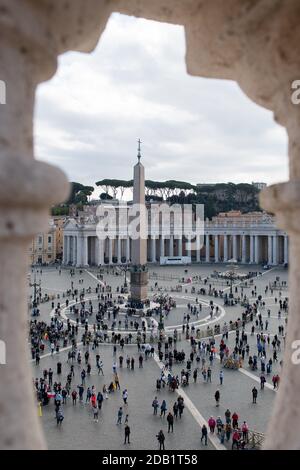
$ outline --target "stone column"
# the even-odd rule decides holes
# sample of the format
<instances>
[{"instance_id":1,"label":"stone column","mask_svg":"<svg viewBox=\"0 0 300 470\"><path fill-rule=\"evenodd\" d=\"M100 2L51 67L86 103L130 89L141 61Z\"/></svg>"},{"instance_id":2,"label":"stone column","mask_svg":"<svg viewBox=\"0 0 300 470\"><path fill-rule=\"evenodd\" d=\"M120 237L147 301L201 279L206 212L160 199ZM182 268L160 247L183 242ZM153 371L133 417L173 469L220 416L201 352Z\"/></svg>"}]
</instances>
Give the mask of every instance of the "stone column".
<instances>
[{"instance_id":1,"label":"stone column","mask_svg":"<svg viewBox=\"0 0 300 470\"><path fill-rule=\"evenodd\" d=\"M186 252L186 256L191 257L191 238L189 237L190 238L186 238L185 244Z\"/></svg>"},{"instance_id":2,"label":"stone column","mask_svg":"<svg viewBox=\"0 0 300 470\"><path fill-rule=\"evenodd\" d=\"M255 249L254 247L255 264L259 264L260 259L259 244L259 236L257 235L255 235Z\"/></svg>"},{"instance_id":3,"label":"stone column","mask_svg":"<svg viewBox=\"0 0 300 470\"><path fill-rule=\"evenodd\" d=\"M268 264L271 265L272 265L273 260L272 253L272 236L269 235L268 238Z\"/></svg>"},{"instance_id":4,"label":"stone column","mask_svg":"<svg viewBox=\"0 0 300 470\"><path fill-rule=\"evenodd\" d=\"M201 246L200 241L200 235L197 235L196 238L196 261L199 262L200 262L200 250Z\"/></svg>"},{"instance_id":5,"label":"stone column","mask_svg":"<svg viewBox=\"0 0 300 470\"><path fill-rule=\"evenodd\" d=\"M63 264L66 265L67 263L67 237L68 236L64 235L63 248Z\"/></svg>"},{"instance_id":6,"label":"stone column","mask_svg":"<svg viewBox=\"0 0 300 470\"><path fill-rule=\"evenodd\" d=\"M126 239L126 262L129 263L130 261L130 239L129 235Z\"/></svg>"},{"instance_id":7,"label":"stone column","mask_svg":"<svg viewBox=\"0 0 300 470\"><path fill-rule=\"evenodd\" d=\"M277 235L275 235L271 238L273 239L272 243L273 247L273 258L272 263L273 265L277 265L278 263L278 240Z\"/></svg>"},{"instance_id":8,"label":"stone column","mask_svg":"<svg viewBox=\"0 0 300 470\"><path fill-rule=\"evenodd\" d=\"M117 256L118 264L121 264L122 263L121 258L121 240L120 236L118 236L117 241Z\"/></svg>"},{"instance_id":9,"label":"stone column","mask_svg":"<svg viewBox=\"0 0 300 470\"><path fill-rule=\"evenodd\" d=\"M300 225L300 164L296 175L296 171L290 174L295 178L288 182L268 187L261 193L261 204L267 210L276 214L278 228L288 231L289 243L289 312L282 372L280 376L280 384L272 414L268 427L264 448L269 449L299 449L300 417L300 389L299 356L300 322L299 308L300 302ZM290 152L300 155L300 145L294 145L290 142ZM299 136L298 128L295 128L295 135L299 142ZM285 241L285 251L287 257L287 241Z\"/></svg>"},{"instance_id":10,"label":"stone column","mask_svg":"<svg viewBox=\"0 0 300 470\"><path fill-rule=\"evenodd\" d=\"M73 258L73 238L70 234L69 239L69 245L68 256L69 262L72 266Z\"/></svg>"},{"instance_id":11,"label":"stone column","mask_svg":"<svg viewBox=\"0 0 300 470\"><path fill-rule=\"evenodd\" d=\"M214 259L215 263L218 263L219 261L219 242L218 235L215 235L214 240Z\"/></svg>"},{"instance_id":12,"label":"stone column","mask_svg":"<svg viewBox=\"0 0 300 470\"><path fill-rule=\"evenodd\" d=\"M237 236L235 235L232 236L233 252L233 260L234 258L237 262L238 261L237 246Z\"/></svg>"},{"instance_id":13,"label":"stone column","mask_svg":"<svg viewBox=\"0 0 300 470\"><path fill-rule=\"evenodd\" d=\"M112 265L113 263L113 251L112 238L108 238L108 243L109 265Z\"/></svg>"},{"instance_id":14,"label":"stone column","mask_svg":"<svg viewBox=\"0 0 300 470\"><path fill-rule=\"evenodd\" d=\"M252 235L250 235L250 263L253 264L254 262L254 236Z\"/></svg>"},{"instance_id":15,"label":"stone column","mask_svg":"<svg viewBox=\"0 0 300 470\"><path fill-rule=\"evenodd\" d=\"M99 258L100 260L100 251L99 247L100 243L98 242L100 242L98 237L96 235L95 240L95 264L97 267L100 263Z\"/></svg>"},{"instance_id":16,"label":"stone column","mask_svg":"<svg viewBox=\"0 0 300 470\"><path fill-rule=\"evenodd\" d=\"M288 264L288 237L286 236L284 236L284 264Z\"/></svg>"},{"instance_id":17,"label":"stone column","mask_svg":"<svg viewBox=\"0 0 300 470\"><path fill-rule=\"evenodd\" d=\"M182 237L181 235L179 239L178 237L178 256L180 256L181 258L182 254Z\"/></svg>"},{"instance_id":18,"label":"stone column","mask_svg":"<svg viewBox=\"0 0 300 470\"><path fill-rule=\"evenodd\" d=\"M6 84L6 104L1 104L0 121L0 264L1 268L0 289L0 340L4 342L6 349L6 364L0 366L0 448L9 450L20 449L41 449L46 448L32 383L32 372L28 351L28 316L27 305L28 283L27 279L29 258L28 249L32 239L36 234L47 230L50 207L66 198L68 193L68 185L64 174L58 169L42 161L35 160L33 152L33 115L35 90L38 83L49 78L54 74L56 67L52 46L48 47L41 39L43 28L37 18L31 23L32 16L23 14L23 9L28 7L29 1L22 4L1 1L0 30L0 50L1 78Z\"/></svg>"},{"instance_id":19,"label":"stone column","mask_svg":"<svg viewBox=\"0 0 300 470\"><path fill-rule=\"evenodd\" d=\"M70 234L68 237L68 263L71 264L72 264L72 237Z\"/></svg>"},{"instance_id":20,"label":"stone column","mask_svg":"<svg viewBox=\"0 0 300 470\"><path fill-rule=\"evenodd\" d=\"M151 259L152 263L156 263L156 239L154 235L152 238L151 236Z\"/></svg>"},{"instance_id":21,"label":"stone column","mask_svg":"<svg viewBox=\"0 0 300 470\"><path fill-rule=\"evenodd\" d=\"M206 262L210 262L210 237L207 233L205 236L205 253L206 251L205 260Z\"/></svg>"},{"instance_id":22,"label":"stone column","mask_svg":"<svg viewBox=\"0 0 300 470\"><path fill-rule=\"evenodd\" d=\"M73 236L71 235L69 239L70 240L69 247L69 259L71 264L73 264Z\"/></svg>"},{"instance_id":23,"label":"stone column","mask_svg":"<svg viewBox=\"0 0 300 470\"><path fill-rule=\"evenodd\" d=\"M164 239L163 235L161 235L160 242L160 255L161 257L165 256L164 243Z\"/></svg>"},{"instance_id":24,"label":"stone column","mask_svg":"<svg viewBox=\"0 0 300 470\"><path fill-rule=\"evenodd\" d=\"M245 264L246 264L246 236L244 235L242 235L242 263Z\"/></svg>"},{"instance_id":25,"label":"stone column","mask_svg":"<svg viewBox=\"0 0 300 470\"><path fill-rule=\"evenodd\" d=\"M99 261L99 265L103 266L104 264L104 241L101 237L99 240L98 238L98 245L99 255L98 259Z\"/></svg>"},{"instance_id":26,"label":"stone column","mask_svg":"<svg viewBox=\"0 0 300 470\"><path fill-rule=\"evenodd\" d=\"M83 239L83 266L88 266L88 236L84 234Z\"/></svg>"},{"instance_id":27,"label":"stone column","mask_svg":"<svg viewBox=\"0 0 300 470\"><path fill-rule=\"evenodd\" d=\"M73 238L71 235L67 238L69 238L68 243L68 261L71 265L73 261L72 255L73 257Z\"/></svg>"},{"instance_id":28,"label":"stone column","mask_svg":"<svg viewBox=\"0 0 300 470\"><path fill-rule=\"evenodd\" d=\"M82 260L83 246L83 238L80 233L79 235L78 233L77 238L77 265L78 267L82 266L83 262Z\"/></svg>"},{"instance_id":29,"label":"stone column","mask_svg":"<svg viewBox=\"0 0 300 470\"><path fill-rule=\"evenodd\" d=\"M228 261L228 237L225 233L223 241L223 251L224 255L223 257L223 261L226 262Z\"/></svg>"},{"instance_id":30,"label":"stone column","mask_svg":"<svg viewBox=\"0 0 300 470\"><path fill-rule=\"evenodd\" d=\"M169 256L172 257L174 256L174 236L172 235L170 235L169 244L170 249L169 250Z\"/></svg>"},{"instance_id":31,"label":"stone column","mask_svg":"<svg viewBox=\"0 0 300 470\"><path fill-rule=\"evenodd\" d=\"M69 262L69 237L67 234L65 237L64 251L65 257L65 264L67 265Z\"/></svg>"},{"instance_id":32,"label":"stone column","mask_svg":"<svg viewBox=\"0 0 300 470\"><path fill-rule=\"evenodd\" d=\"M73 266L76 266L76 261L77 263L76 257L77 249L76 245L77 237L75 236L71 237L73 238L73 261L72 259L73 263Z\"/></svg>"}]
</instances>

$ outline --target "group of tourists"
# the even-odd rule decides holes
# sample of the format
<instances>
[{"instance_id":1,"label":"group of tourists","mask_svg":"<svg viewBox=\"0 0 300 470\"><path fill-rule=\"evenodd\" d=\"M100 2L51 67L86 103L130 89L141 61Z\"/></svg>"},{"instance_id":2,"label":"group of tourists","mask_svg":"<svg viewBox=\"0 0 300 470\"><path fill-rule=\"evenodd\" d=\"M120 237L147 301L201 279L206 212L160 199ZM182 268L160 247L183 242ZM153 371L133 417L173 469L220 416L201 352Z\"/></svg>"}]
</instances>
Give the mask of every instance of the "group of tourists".
<instances>
[{"instance_id":1,"label":"group of tourists","mask_svg":"<svg viewBox=\"0 0 300 470\"><path fill-rule=\"evenodd\" d=\"M252 372L258 374L261 394L264 389L267 375L272 374L273 390L278 389L280 382L280 373L273 373L273 366L279 361L278 356L285 341L285 327L281 322L278 326L278 332L273 335L268 332L270 313L265 321L261 312L265 307L264 302L254 286L251 294L254 301L243 306L243 312L235 323L219 325L220 338L214 335L207 338L197 338L197 333L190 321L201 313L202 306L197 297L195 304L188 302L182 328L188 341L178 345L178 333L176 329L167 337L161 336L156 344L146 344L146 325L145 320L136 321L125 314L124 326L132 329L133 333L112 332L111 336L113 360L110 380L103 384L104 362L99 352L102 341L106 340L108 327L117 325L122 296L118 296L117 302L113 299L110 285L109 289L99 288L96 309L94 303L82 294L71 306L67 298L66 304L73 321L64 319L61 314L62 308L60 302L51 305L53 314L49 322L32 319L29 325L29 335L32 359L41 371L41 377L33 380L38 401L45 407L53 402L57 427L60 428L65 418L64 407L70 404L74 407L79 404L86 405L93 422L99 423L103 403L116 393L123 406L118 406L116 424L119 426L124 424L124 444L130 444L131 430L129 424L128 402L130 389L121 387L119 378L123 368L133 372L137 369L143 369L147 360L157 355L162 364L162 369L154 387L157 394L152 401L153 415L158 416L167 424L167 433L174 433L174 423L183 416L184 400L180 394L180 387L187 387L192 383L197 385L202 378L202 382L213 386L212 398L215 406L219 407L223 399L224 371L226 360L230 357L240 360L244 367L248 365ZM227 409L224 418L211 416L200 430L200 442L207 446L210 434L217 434L222 445L231 442L231 448L243 448L247 445L249 436L249 427L246 420L240 421L238 414ZM40 363L41 356L50 351L51 356L60 358L61 348L68 348L65 364L60 359L49 368L42 369ZM281 293L275 303L279 306L279 312L288 313L288 299L281 299ZM173 394L177 390L178 398L173 398L160 400L158 395L163 388ZM127 354L123 349L132 342L134 330L137 349L135 354ZM156 436L160 449L164 449L166 439L162 428ZM257 403L259 392L255 386L251 389L253 405ZM219 307L211 301L209 309L211 315L218 314ZM170 298L166 297L168 314L173 307ZM255 335L256 341L255 347L250 345L249 338ZM249 321L252 322L250 335L245 331ZM210 295L216 297L217 289L211 289ZM232 342L229 334L231 329L235 330ZM89 323L94 314L96 320L94 324ZM113 320L110 325L105 323L105 319ZM97 385L89 385L94 379ZM101 378L101 386L97 377Z\"/></svg>"}]
</instances>

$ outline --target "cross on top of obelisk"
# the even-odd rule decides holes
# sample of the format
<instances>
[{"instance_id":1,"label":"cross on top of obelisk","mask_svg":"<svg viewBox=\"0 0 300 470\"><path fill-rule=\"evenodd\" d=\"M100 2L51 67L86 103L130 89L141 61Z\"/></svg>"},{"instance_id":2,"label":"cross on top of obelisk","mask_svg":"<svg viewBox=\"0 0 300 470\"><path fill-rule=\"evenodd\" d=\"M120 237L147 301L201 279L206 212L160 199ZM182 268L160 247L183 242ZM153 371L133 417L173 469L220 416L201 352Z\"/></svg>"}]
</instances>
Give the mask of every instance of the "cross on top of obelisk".
<instances>
[{"instance_id":1,"label":"cross on top of obelisk","mask_svg":"<svg viewBox=\"0 0 300 470\"><path fill-rule=\"evenodd\" d=\"M138 152L137 159L138 157L138 162L140 162L141 156L141 143L142 143L140 139L138 139Z\"/></svg>"}]
</instances>

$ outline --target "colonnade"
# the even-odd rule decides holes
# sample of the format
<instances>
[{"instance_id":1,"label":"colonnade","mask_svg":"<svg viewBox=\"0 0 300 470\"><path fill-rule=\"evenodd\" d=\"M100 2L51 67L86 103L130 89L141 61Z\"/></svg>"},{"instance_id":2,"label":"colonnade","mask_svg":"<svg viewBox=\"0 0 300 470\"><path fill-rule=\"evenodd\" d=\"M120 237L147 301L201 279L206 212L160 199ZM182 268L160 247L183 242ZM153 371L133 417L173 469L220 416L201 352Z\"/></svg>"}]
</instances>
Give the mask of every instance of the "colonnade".
<instances>
[{"instance_id":1,"label":"colonnade","mask_svg":"<svg viewBox=\"0 0 300 470\"><path fill-rule=\"evenodd\" d=\"M258 264L262 263L270 265L288 264L288 238L285 233L267 234L227 234L221 233L215 234L207 233L202 236L197 236L189 244L187 239L173 236L163 236L149 237L147 243L147 260L151 263L159 263L160 257L189 256L192 262L220 263L235 259L238 263L247 264ZM77 266L102 265L108 265L130 263L131 257L131 239L127 237L121 237L100 239L94 235L90 235L83 233L72 235L64 234L63 264Z\"/></svg>"}]
</instances>

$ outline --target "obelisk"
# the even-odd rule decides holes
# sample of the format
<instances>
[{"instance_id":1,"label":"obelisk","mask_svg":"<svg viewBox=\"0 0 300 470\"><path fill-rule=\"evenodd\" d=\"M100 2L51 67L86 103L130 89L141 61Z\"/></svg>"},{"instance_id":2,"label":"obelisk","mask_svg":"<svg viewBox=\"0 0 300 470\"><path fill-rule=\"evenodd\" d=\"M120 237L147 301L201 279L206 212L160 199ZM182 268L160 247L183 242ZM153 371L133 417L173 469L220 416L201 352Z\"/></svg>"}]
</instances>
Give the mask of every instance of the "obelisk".
<instances>
[{"instance_id":1,"label":"obelisk","mask_svg":"<svg viewBox=\"0 0 300 470\"><path fill-rule=\"evenodd\" d=\"M145 172L144 167L141 162L141 150L140 146L141 142L139 138L138 143L138 163L134 166L133 185L133 202L134 208L138 210L139 216L139 232L132 237L132 253L131 260L132 264L131 268L130 301L131 306L137 308L143 308L145 302L148 296L148 280L147 257L147 237L148 233L147 228L147 212L145 204Z\"/></svg>"}]
</instances>

